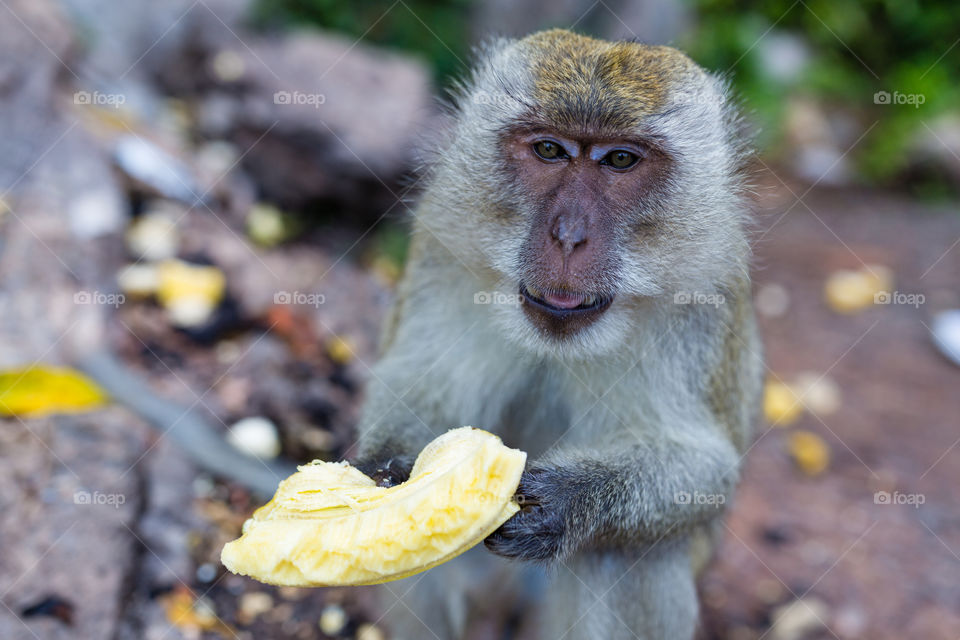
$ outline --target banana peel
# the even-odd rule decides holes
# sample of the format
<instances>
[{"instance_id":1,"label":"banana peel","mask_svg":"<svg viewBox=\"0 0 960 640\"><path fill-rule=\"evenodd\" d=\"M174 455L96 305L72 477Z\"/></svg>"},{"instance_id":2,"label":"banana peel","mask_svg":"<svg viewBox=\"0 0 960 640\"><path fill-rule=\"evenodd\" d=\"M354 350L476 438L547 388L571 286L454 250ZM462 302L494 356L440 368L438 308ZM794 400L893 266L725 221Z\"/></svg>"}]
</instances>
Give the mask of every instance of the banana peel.
<instances>
[{"instance_id":1,"label":"banana peel","mask_svg":"<svg viewBox=\"0 0 960 640\"><path fill-rule=\"evenodd\" d=\"M439 565L475 546L520 509L513 499L527 458L524 452L506 447L497 436L479 429L464 427L448 431L428 444L419 455L406 482L390 488L378 487L374 480L344 462L333 463L317 461L298 467L298 471L282 482L272 500L245 522L240 538L225 545L220 558L229 570L269 584L288 586L348 586L380 583L404 578Z\"/></svg>"}]
</instances>

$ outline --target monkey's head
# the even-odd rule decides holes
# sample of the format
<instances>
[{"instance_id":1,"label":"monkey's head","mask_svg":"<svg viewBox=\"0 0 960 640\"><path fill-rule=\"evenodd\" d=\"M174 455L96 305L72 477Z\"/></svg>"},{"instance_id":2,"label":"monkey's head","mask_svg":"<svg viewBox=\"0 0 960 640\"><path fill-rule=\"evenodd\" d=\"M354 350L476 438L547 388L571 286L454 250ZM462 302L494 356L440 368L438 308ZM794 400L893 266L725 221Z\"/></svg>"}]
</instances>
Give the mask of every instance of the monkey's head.
<instances>
[{"instance_id":1,"label":"monkey's head","mask_svg":"<svg viewBox=\"0 0 960 640\"><path fill-rule=\"evenodd\" d=\"M713 292L747 264L739 169L741 155L735 115L726 102L725 85L675 49L629 42L604 42L557 29L533 34L521 40L499 40L487 46L481 61L459 95L456 123L435 164L433 186L426 194L421 222L494 291L519 295L520 305L496 305L494 317L508 335L537 351L585 356L606 353L622 343L639 308L669 309L675 295Z\"/></svg>"}]
</instances>

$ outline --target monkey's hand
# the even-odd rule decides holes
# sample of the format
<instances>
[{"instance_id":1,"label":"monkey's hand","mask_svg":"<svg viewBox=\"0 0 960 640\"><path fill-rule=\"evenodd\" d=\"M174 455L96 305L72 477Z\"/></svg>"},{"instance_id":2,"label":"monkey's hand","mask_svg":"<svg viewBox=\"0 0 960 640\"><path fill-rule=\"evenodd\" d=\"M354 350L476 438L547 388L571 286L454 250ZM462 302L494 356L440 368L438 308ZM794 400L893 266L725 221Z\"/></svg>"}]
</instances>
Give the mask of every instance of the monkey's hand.
<instances>
[{"instance_id":1,"label":"monkey's hand","mask_svg":"<svg viewBox=\"0 0 960 640\"><path fill-rule=\"evenodd\" d=\"M532 468L524 472L515 498L522 509L484 540L486 547L494 553L509 558L541 562L556 558L562 553L569 502L564 495L562 478L555 470L547 468Z\"/></svg>"},{"instance_id":2,"label":"monkey's hand","mask_svg":"<svg viewBox=\"0 0 960 640\"><path fill-rule=\"evenodd\" d=\"M414 461L410 456L395 456L364 459L353 462L353 466L376 481L377 485L381 487L390 487L398 485L406 481L409 477Z\"/></svg>"}]
</instances>

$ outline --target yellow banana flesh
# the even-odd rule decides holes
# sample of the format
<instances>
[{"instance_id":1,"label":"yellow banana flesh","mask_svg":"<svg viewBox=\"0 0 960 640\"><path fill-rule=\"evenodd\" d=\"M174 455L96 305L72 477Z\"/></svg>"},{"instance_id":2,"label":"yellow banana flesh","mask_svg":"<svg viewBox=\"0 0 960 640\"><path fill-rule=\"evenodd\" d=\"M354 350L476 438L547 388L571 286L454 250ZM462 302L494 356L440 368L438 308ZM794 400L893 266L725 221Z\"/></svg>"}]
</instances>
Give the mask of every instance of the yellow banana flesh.
<instances>
[{"instance_id":1,"label":"yellow banana flesh","mask_svg":"<svg viewBox=\"0 0 960 640\"><path fill-rule=\"evenodd\" d=\"M427 445L418 457L407 482L385 489L346 462L331 463L316 461L303 467L281 483L273 499L246 520L241 538L225 545L220 558L227 569L269 584L292 586L346 586L378 583L407 577L447 561L482 541L520 508L513 499L527 458L524 452L506 447L497 436L479 429L464 427L448 431Z\"/></svg>"}]
</instances>

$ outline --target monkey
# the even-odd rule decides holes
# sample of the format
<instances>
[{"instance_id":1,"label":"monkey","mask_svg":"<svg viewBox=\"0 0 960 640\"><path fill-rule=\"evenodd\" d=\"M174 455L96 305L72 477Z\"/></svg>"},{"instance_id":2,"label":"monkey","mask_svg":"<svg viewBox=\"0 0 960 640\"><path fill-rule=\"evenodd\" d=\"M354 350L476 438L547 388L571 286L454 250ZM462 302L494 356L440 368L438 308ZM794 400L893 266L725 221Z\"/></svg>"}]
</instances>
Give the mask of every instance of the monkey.
<instances>
[{"instance_id":1,"label":"monkey","mask_svg":"<svg viewBox=\"0 0 960 640\"><path fill-rule=\"evenodd\" d=\"M456 559L384 591L385 623L397 639L460 638L491 614L485 606L497 599L535 613L535 638L689 640L699 624L696 580L722 527L722 513L732 497L758 405L762 361L750 294L749 208L743 168L747 145L727 84L676 49L630 41L608 42L564 30L547 30L518 39L496 39L481 47L474 70L456 92L452 125L429 155L413 220L408 262L383 332L380 360L372 369L359 421L354 463L386 487L404 480L419 449L449 427L470 425L486 429L529 454L516 496L522 508L476 548Z\"/></svg>"}]
</instances>

